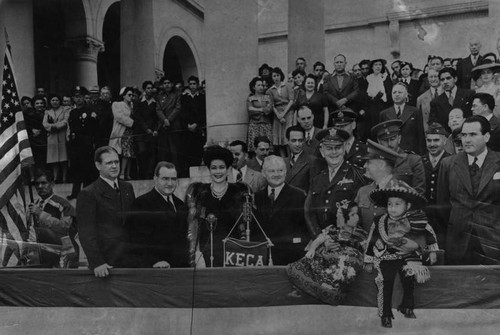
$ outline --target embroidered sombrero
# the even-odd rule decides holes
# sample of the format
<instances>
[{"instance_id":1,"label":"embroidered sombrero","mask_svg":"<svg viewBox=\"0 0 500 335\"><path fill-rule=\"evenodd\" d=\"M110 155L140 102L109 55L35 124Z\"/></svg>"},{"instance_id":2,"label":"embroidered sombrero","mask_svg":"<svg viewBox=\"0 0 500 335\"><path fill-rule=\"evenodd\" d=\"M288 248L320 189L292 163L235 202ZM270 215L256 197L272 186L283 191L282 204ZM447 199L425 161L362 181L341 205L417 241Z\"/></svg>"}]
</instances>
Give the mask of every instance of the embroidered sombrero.
<instances>
[{"instance_id":1,"label":"embroidered sombrero","mask_svg":"<svg viewBox=\"0 0 500 335\"><path fill-rule=\"evenodd\" d=\"M387 207L388 198L392 197L396 197L401 198L408 202L412 204L412 209L421 208L427 203L426 198L417 191L404 182L399 180L391 180L388 185L384 188L375 190L370 193L370 197L375 205L382 207Z\"/></svg>"}]
</instances>

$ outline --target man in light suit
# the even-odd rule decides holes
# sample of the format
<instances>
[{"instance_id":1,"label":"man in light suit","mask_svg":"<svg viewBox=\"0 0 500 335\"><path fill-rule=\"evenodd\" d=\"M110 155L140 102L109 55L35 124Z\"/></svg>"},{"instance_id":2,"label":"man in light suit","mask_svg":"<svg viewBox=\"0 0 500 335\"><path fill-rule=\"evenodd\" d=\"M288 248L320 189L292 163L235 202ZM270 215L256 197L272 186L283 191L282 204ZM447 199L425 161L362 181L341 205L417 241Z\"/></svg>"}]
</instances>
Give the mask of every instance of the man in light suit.
<instances>
[{"instance_id":1,"label":"man in light suit","mask_svg":"<svg viewBox=\"0 0 500 335\"><path fill-rule=\"evenodd\" d=\"M472 98L472 104L471 108L473 115L479 115L485 117L489 121L491 129L490 132L490 139L487 145L489 149L496 151L500 151L500 119L493 114L493 109L495 106L495 100L492 95L485 93L476 93Z\"/></svg>"},{"instance_id":2,"label":"man in light suit","mask_svg":"<svg viewBox=\"0 0 500 335\"><path fill-rule=\"evenodd\" d=\"M482 58L479 54L481 47L480 41L476 38L472 38L469 43L470 55L458 61L457 68L457 73L458 77L457 86L464 89L469 89L473 88L472 81L472 68L481 62Z\"/></svg>"},{"instance_id":3,"label":"man in light suit","mask_svg":"<svg viewBox=\"0 0 500 335\"><path fill-rule=\"evenodd\" d=\"M421 111L424 130L425 132L428 128L430 109L430 104L432 100L443 93L443 90L440 83L438 70L430 69L427 77L429 82L430 88L422 94L417 98L417 103L416 107Z\"/></svg>"},{"instance_id":4,"label":"man in light suit","mask_svg":"<svg viewBox=\"0 0 500 335\"><path fill-rule=\"evenodd\" d=\"M352 107L359 93L358 80L351 74L345 71L347 63L345 55L339 54L334 59L334 64L335 70L331 75L327 75L324 80L324 87L323 89L329 103L329 109L332 111L345 107Z\"/></svg>"},{"instance_id":5,"label":"man in light suit","mask_svg":"<svg viewBox=\"0 0 500 335\"><path fill-rule=\"evenodd\" d=\"M321 129L314 127L314 116L310 108L304 105L299 108L297 112L297 121L300 126L304 129L305 135L303 150L308 154L320 157L319 150L319 141L315 138Z\"/></svg>"},{"instance_id":6,"label":"man in light suit","mask_svg":"<svg viewBox=\"0 0 500 335\"><path fill-rule=\"evenodd\" d=\"M189 267L187 236L187 209L182 200L175 196L174 193L178 184L176 167L171 163L162 161L157 163L154 172L154 188L136 199L132 205L132 211L127 220L127 228L130 244L130 255L136 267L168 268L173 267Z\"/></svg>"},{"instance_id":7,"label":"man in light suit","mask_svg":"<svg viewBox=\"0 0 500 335\"><path fill-rule=\"evenodd\" d=\"M392 97L395 105L384 110L380 114L380 122L396 119L403 121L400 130L401 138L400 147L404 150L408 150L420 155L425 152L425 136L423 126L422 113L415 107L406 104L408 93L406 85L403 83L396 83L392 89Z\"/></svg>"},{"instance_id":8,"label":"man in light suit","mask_svg":"<svg viewBox=\"0 0 500 335\"><path fill-rule=\"evenodd\" d=\"M292 126L286 129L286 136L290 152L290 156L285 159L286 170L287 169L285 182L290 185L299 188L306 192L309 192L310 174L310 165L314 158L315 157L311 156L304 152L303 148L304 140L304 130L299 126Z\"/></svg>"},{"instance_id":9,"label":"man in light suit","mask_svg":"<svg viewBox=\"0 0 500 335\"><path fill-rule=\"evenodd\" d=\"M254 193L259 191L263 189L267 185L266 181L260 172L255 171L247 166L248 152L248 147L246 143L237 139L229 144L229 148L233 155L234 159L233 164L228 173L228 183L243 182L249 185Z\"/></svg>"},{"instance_id":10,"label":"man in light suit","mask_svg":"<svg viewBox=\"0 0 500 335\"><path fill-rule=\"evenodd\" d=\"M445 128L448 133L451 133L451 129L448 126L448 115L451 110L455 108L460 108L464 113L464 117L470 116L471 112L471 103L470 99L475 92L473 90L465 89L457 87L457 71L452 68L444 68L439 72L439 76L444 92L435 99L431 101L431 106L429 118L429 122L435 122L439 123Z\"/></svg>"},{"instance_id":11,"label":"man in light suit","mask_svg":"<svg viewBox=\"0 0 500 335\"><path fill-rule=\"evenodd\" d=\"M81 243L89 262L89 267L93 270L96 277L105 277L109 275L109 269L115 266L127 267L128 263L126 253L128 248L125 227L125 218L135 197L132 185L117 178L120 172L119 158L116 150L107 145L96 150L94 157L95 165L99 173L98 179L79 193L76 207L78 230Z\"/></svg>"},{"instance_id":12,"label":"man in light suit","mask_svg":"<svg viewBox=\"0 0 500 335\"><path fill-rule=\"evenodd\" d=\"M439 173L437 202L443 212L443 218L447 219L448 225L446 250L447 260L449 264L500 264L500 227L498 223L500 219L500 160L500 154L488 149L486 144L490 139L490 124L483 116L473 116L465 120L462 129L462 140L464 151L443 159Z\"/></svg>"},{"instance_id":13,"label":"man in light suit","mask_svg":"<svg viewBox=\"0 0 500 335\"><path fill-rule=\"evenodd\" d=\"M261 172L262 168L263 160L269 155L270 151L271 143L269 138L265 136L259 136L254 139L255 156L251 159L247 161L247 166L253 170Z\"/></svg>"},{"instance_id":14,"label":"man in light suit","mask_svg":"<svg viewBox=\"0 0 500 335\"><path fill-rule=\"evenodd\" d=\"M272 155L265 158L263 169L263 173L267 181L268 186L255 194L255 205L257 209L257 217L263 229L274 245L272 252L273 263L276 265L285 265L295 261L303 257L305 253L304 249L308 243L311 237L308 232L304 219L304 204L306 196L305 192L286 183L286 168L284 160L280 157ZM251 238L259 240L256 236Z\"/></svg>"}]
</instances>

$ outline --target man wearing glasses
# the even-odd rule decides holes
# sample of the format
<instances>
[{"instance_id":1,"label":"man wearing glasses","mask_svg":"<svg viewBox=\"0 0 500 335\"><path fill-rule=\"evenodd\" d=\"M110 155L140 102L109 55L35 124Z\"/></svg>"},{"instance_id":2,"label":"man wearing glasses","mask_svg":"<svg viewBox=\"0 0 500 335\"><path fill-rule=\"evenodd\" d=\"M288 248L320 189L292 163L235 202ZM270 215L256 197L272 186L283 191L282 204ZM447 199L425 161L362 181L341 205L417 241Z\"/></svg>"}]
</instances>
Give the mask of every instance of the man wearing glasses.
<instances>
[{"instance_id":1,"label":"man wearing glasses","mask_svg":"<svg viewBox=\"0 0 500 335\"><path fill-rule=\"evenodd\" d=\"M105 277L109 275L109 269L113 267L127 267L129 260L126 256L127 250L127 238L125 228L125 215L129 210L135 198L134 190L131 184L118 179L120 171L120 165L118 155L115 149L109 146L105 146L97 149L94 156L95 165L100 174L98 179L79 193L76 206L78 229L81 243L89 263L89 267L93 270L96 277Z\"/></svg>"}]
</instances>

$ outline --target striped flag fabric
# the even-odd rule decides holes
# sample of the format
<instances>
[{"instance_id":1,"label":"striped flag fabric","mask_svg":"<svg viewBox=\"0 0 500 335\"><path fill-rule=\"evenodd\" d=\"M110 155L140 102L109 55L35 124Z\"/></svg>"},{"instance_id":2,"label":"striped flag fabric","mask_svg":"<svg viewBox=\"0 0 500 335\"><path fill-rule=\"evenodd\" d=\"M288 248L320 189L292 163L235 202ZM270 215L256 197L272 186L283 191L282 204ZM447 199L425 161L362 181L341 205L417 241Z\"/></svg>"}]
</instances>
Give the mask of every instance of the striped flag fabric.
<instances>
[{"instance_id":1,"label":"striped flag fabric","mask_svg":"<svg viewBox=\"0 0 500 335\"><path fill-rule=\"evenodd\" d=\"M0 245L2 266L19 265L24 252L22 241L34 240L27 227L25 194L21 174L21 167L33 164L33 159L21 107L9 48L7 46L4 59L2 82L2 94L0 102L0 228L1 232Z\"/></svg>"}]
</instances>

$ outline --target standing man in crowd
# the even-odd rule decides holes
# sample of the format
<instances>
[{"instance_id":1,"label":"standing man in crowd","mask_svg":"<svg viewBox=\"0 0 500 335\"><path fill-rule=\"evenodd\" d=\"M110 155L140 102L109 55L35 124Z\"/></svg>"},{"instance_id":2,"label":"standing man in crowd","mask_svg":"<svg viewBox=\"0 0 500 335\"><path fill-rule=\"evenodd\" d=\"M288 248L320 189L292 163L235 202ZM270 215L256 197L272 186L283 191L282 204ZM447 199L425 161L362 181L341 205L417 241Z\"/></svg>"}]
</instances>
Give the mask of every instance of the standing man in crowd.
<instances>
[{"instance_id":1,"label":"standing man in crowd","mask_svg":"<svg viewBox=\"0 0 500 335\"><path fill-rule=\"evenodd\" d=\"M82 246L89 262L89 267L93 270L96 277L105 277L109 275L109 269L115 266L124 266L128 265L127 252L128 248L125 227L125 216L130 209L135 197L132 185L117 178L120 172L120 163L117 151L108 145L97 149L94 157L95 165L99 173L99 178L89 186L83 189L78 196L76 209L79 235Z\"/></svg>"},{"instance_id":2,"label":"standing man in crowd","mask_svg":"<svg viewBox=\"0 0 500 335\"><path fill-rule=\"evenodd\" d=\"M170 162L157 162L154 173L154 188L150 191L135 199L132 205L132 212L127 220L127 227L131 250L130 255L135 267L152 267L156 268L185 267L189 265L187 233L187 209L182 200L174 195L178 184L176 167Z\"/></svg>"},{"instance_id":3,"label":"standing man in crowd","mask_svg":"<svg viewBox=\"0 0 500 335\"><path fill-rule=\"evenodd\" d=\"M158 118L156 113L157 103L154 97L154 84L150 81L145 81L142 86L144 94L140 102L135 107L136 130L137 134L134 140L137 148L138 176L140 180L145 180L153 178L153 171L156 158L156 152L158 131Z\"/></svg>"},{"instance_id":4,"label":"standing man in crowd","mask_svg":"<svg viewBox=\"0 0 500 335\"><path fill-rule=\"evenodd\" d=\"M427 77L430 87L429 89L420 95L417 99L417 103L416 107L421 111L422 117L423 126L424 130L427 130L429 121L429 117L431 105L431 101L443 93L439 77L439 72L433 68L428 71Z\"/></svg>"},{"instance_id":5,"label":"standing man in crowd","mask_svg":"<svg viewBox=\"0 0 500 335\"><path fill-rule=\"evenodd\" d=\"M175 166L180 166L178 150L180 150L182 138L182 133L181 120L179 116L181 109L181 105L180 94L175 89L173 80L169 77L166 76L161 79L161 88L163 90L159 93L157 103L157 115L159 120L158 143L158 161L171 161Z\"/></svg>"},{"instance_id":6,"label":"standing man in crowd","mask_svg":"<svg viewBox=\"0 0 500 335\"><path fill-rule=\"evenodd\" d=\"M255 194L255 205L257 209L257 215L264 231L270 239L274 245L272 252L273 264L278 265L285 265L295 261L303 257L305 251L304 250L310 239L310 235L304 222L304 204L306 196L305 192L288 184L285 182L286 168L283 158L272 155L265 158L264 164L262 170L268 186Z\"/></svg>"},{"instance_id":7,"label":"standing man in crowd","mask_svg":"<svg viewBox=\"0 0 500 335\"><path fill-rule=\"evenodd\" d=\"M431 101L431 108L429 118L429 122L435 122L439 123L445 128L447 132L451 132L448 126L448 113L454 108L460 108L464 113L465 117L470 116L471 106L470 99L474 93L474 90L460 88L456 86L457 80L457 72L452 68L444 68L439 72L439 76L444 92L435 99Z\"/></svg>"},{"instance_id":8,"label":"standing man in crowd","mask_svg":"<svg viewBox=\"0 0 500 335\"><path fill-rule=\"evenodd\" d=\"M87 88L80 86L76 86L73 90L73 100L75 104L75 108L71 110L68 120L67 134L68 148L68 152L70 160L70 166L72 173L73 185L71 193L67 198L69 200L75 199L80 191L82 182L84 187L88 186L96 179L97 175L93 162L94 142L94 131L97 125L98 119L97 114L91 106L85 104L84 100L84 96L87 92Z\"/></svg>"},{"instance_id":9,"label":"standing man in crowd","mask_svg":"<svg viewBox=\"0 0 500 335\"><path fill-rule=\"evenodd\" d=\"M270 154L271 142L268 137L264 136L259 136L254 139L255 156L251 159L247 161L247 166L252 169L258 172L261 172L264 159Z\"/></svg>"},{"instance_id":10,"label":"standing man in crowd","mask_svg":"<svg viewBox=\"0 0 500 335\"><path fill-rule=\"evenodd\" d=\"M455 147L453 139L453 134L460 134L462 125L465 119L463 112L460 108L454 108L449 112L448 119L448 125L452 132L448 137L444 147L446 151L451 154L455 154ZM461 141L459 141L459 142L461 147Z\"/></svg>"},{"instance_id":11,"label":"standing man in crowd","mask_svg":"<svg viewBox=\"0 0 500 335\"><path fill-rule=\"evenodd\" d=\"M317 92L323 93L324 83L325 69L325 65L321 62L318 61L314 63L313 68L314 73L313 73L316 79L316 88Z\"/></svg>"},{"instance_id":12,"label":"standing man in crowd","mask_svg":"<svg viewBox=\"0 0 500 335\"><path fill-rule=\"evenodd\" d=\"M107 86L103 86L100 91L100 96L96 103L92 107L94 111L97 115L97 125L94 134L95 139L94 144L95 148L97 148L108 145L113 124L113 117L111 105L112 101L111 100L112 98L110 88Z\"/></svg>"},{"instance_id":13,"label":"standing man in crowd","mask_svg":"<svg viewBox=\"0 0 500 335\"><path fill-rule=\"evenodd\" d=\"M378 124L371 129L373 138L377 138L378 143L396 152L403 157L398 157L395 163L393 173L397 179L403 181L421 193L425 193L425 173L421 157L410 152L406 152L400 147L401 137L401 129L402 121L398 119L392 119Z\"/></svg>"},{"instance_id":14,"label":"standing man in crowd","mask_svg":"<svg viewBox=\"0 0 500 335\"><path fill-rule=\"evenodd\" d=\"M429 70L433 70L438 72L439 73L444 67L444 62L442 57L438 56L431 56L429 59L428 63L429 67ZM422 81L422 85L420 86L419 93L422 94L426 91L431 88L431 83L430 85L428 74L427 75Z\"/></svg>"},{"instance_id":15,"label":"standing man in crowd","mask_svg":"<svg viewBox=\"0 0 500 335\"><path fill-rule=\"evenodd\" d=\"M330 128L321 131L317 137L320 142L320 152L326 163L327 167L318 174L313 177L305 204L306 220L308 227L312 236L316 236L325 228L329 225L336 224L337 211L338 207L353 201L360 187L366 183L362 171L344 160L345 150L345 142L349 139L349 135L346 131Z\"/></svg>"},{"instance_id":16,"label":"standing man in crowd","mask_svg":"<svg viewBox=\"0 0 500 335\"><path fill-rule=\"evenodd\" d=\"M446 251L448 263L453 264L469 264L500 265L500 229L498 224L500 217L500 154L488 149L486 144L490 139L490 124L483 116L472 116L465 120L462 127L462 140L464 151L443 159L439 173L437 203L443 211L442 216L448 224Z\"/></svg>"},{"instance_id":17,"label":"standing man in crowd","mask_svg":"<svg viewBox=\"0 0 500 335\"><path fill-rule=\"evenodd\" d=\"M362 168L364 164L362 157L366 154L367 151L366 144L356 138L354 132L357 127L356 120L357 114L352 110L348 108L344 108L346 109L336 111L332 113L332 121L334 129L340 129L345 131L349 134L349 138L345 143L345 160L358 167Z\"/></svg>"},{"instance_id":18,"label":"standing man in crowd","mask_svg":"<svg viewBox=\"0 0 500 335\"><path fill-rule=\"evenodd\" d=\"M476 93L472 98L472 104L471 109L473 115L479 115L485 117L489 121L491 130L490 131L490 139L487 144L489 149L496 151L500 151L500 119L493 114L493 110L495 106L495 100L493 96L489 94L485 93Z\"/></svg>"},{"instance_id":19,"label":"standing man in crowd","mask_svg":"<svg viewBox=\"0 0 500 335\"><path fill-rule=\"evenodd\" d=\"M305 71L307 64L306 59L302 57L298 57L296 60L296 70L301 70L305 72Z\"/></svg>"},{"instance_id":20,"label":"standing man in crowd","mask_svg":"<svg viewBox=\"0 0 500 335\"><path fill-rule=\"evenodd\" d=\"M482 58L480 54L481 44L478 38L474 37L470 39L469 45L470 55L458 61L457 68L457 86L463 89L470 89L474 87L474 83L472 79L472 70L477 64L481 62Z\"/></svg>"},{"instance_id":21,"label":"standing man in crowd","mask_svg":"<svg viewBox=\"0 0 500 335\"><path fill-rule=\"evenodd\" d=\"M413 153L422 154L425 152L425 137L423 125L422 113L415 107L407 104L408 93L407 86L403 83L396 83L392 89L392 97L395 105L384 110L380 114L380 122L395 119L401 120L401 141L400 145L403 150L413 151Z\"/></svg>"},{"instance_id":22,"label":"standing man in crowd","mask_svg":"<svg viewBox=\"0 0 500 335\"><path fill-rule=\"evenodd\" d=\"M304 105L297 110L297 121L300 126L304 129L305 135L303 150L310 155L317 155L318 153L319 142L316 138L317 134L320 132L319 128L314 127L314 116L310 108Z\"/></svg>"},{"instance_id":23,"label":"standing man in crowd","mask_svg":"<svg viewBox=\"0 0 500 335\"><path fill-rule=\"evenodd\" d=\"M335 70L331 75L327 75L324 80L324 92L328 100L330 112L332 111L346 107L350 107L354 103L359 93L358 80L351 74L345 70L347 64L345 55L340 54L334 57L334 66Z\"/></svg>"},{"instance_id":24,"label":"standing man in crowd","mask_svg":"<svg viewBox=\"0 0 500 335\"><path fill-rule=\"evenodd\" d=\"M203 147L206 141L206 110L205 95L199 92L199 79L195 76L190 76L188 79L188 88L183 93L181 97L181 112L180 117L182 121L182 127L185 129L184 138L185 149L183 150L184 162L183 166L181 166L181 177L188 177L189 167L201 165L201 160L203 153Z\"/></svg>"},{"instance_id":25,"label":"standing man in crowd","mask_svg":"<svg viewBox=\"0 0 500 335\"><path fill-rule=\"evenodd\" d=\"M309 191L310 177L310 166L314 158L303 151L304 137L304 130L299 126L291 126L286 131L286 136L288 143L290 154L290 156L285 159L286 170L286 183L297 188L301 189L307 193Z\"/></svg>"},{"instance_id":26,"label":"standing man in crowd","mask_svg":"<svg viewBox=\"0 0 500 335\"><path fill-rule=\"evenodd\" d=\"M228 173L228 183L243 182L249 185L254 193L259 191L263 189L266 185L266 181L260 172L253 170L247 166L248 152L248 147L246 143L237 139L229 144L229 148L233 155L233 164Z\"/></svg>"}]
</instances>

